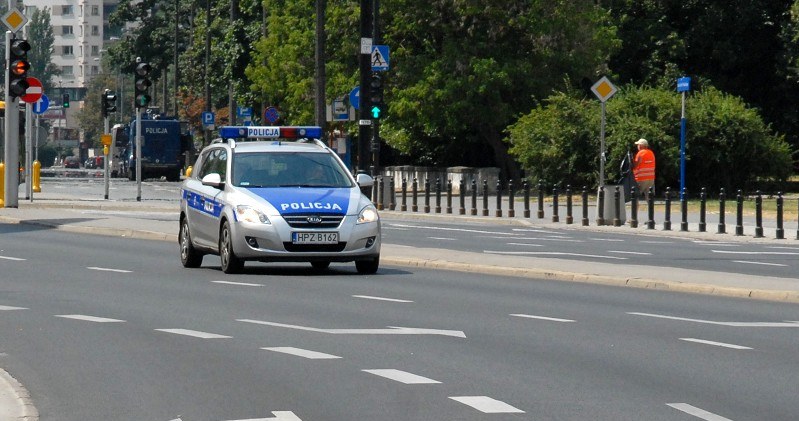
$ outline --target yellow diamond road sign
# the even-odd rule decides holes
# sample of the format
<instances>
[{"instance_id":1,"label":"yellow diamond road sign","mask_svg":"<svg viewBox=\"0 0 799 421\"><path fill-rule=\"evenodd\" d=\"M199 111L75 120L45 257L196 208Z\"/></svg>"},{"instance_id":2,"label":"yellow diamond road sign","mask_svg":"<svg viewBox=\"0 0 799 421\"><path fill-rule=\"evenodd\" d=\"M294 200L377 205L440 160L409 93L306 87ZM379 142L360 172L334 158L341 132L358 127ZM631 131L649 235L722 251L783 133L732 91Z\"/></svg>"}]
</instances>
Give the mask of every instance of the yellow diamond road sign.
<instances>
[{"instance_id":1,"label":"yellow diamond road sign","mask_svg":"<svg viewBox=\"0 0 799 421\"><path fill-rule=\"evenodd\" d=\"M11 8L4 16L3 14L2 20L5 25L10 31L15 32L19 30L28 22L28 18L22 13L16 9Z\"/></svg>"},{"instance_id":2,"label":"yellow diamond road sign","mask_svg":"<svg viewBox=\"0 0 799 421\"><path fill-rule=\"evenodd\" d=\"M605 102L616 93L617 89L606 77L602 77L601 79L594 84L591 88L592 92L598 97L601 102Z\"/></svg>"}]
</instances>

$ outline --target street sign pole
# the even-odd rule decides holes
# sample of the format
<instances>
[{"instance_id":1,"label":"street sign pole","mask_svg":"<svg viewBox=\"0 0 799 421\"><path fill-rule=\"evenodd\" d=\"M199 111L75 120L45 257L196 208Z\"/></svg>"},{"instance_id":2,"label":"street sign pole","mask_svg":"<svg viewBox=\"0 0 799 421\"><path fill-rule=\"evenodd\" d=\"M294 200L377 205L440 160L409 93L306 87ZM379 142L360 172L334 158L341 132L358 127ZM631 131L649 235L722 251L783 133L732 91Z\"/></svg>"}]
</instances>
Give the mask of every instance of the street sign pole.
<instances>
[{"instance_id":1,"label":"street sign pole","mask_svg":"<svg viewBox=\"0 0 799 421\"><path fill-rule=\"evenodd\" d=\"M141 168L141 154L142 142L141 121L142 113L141 108L136 108L136 134L135 138L136 156L136 164L135 166L136 170L137 196L136 200L140 202L141 200L141 192L142 188L141 183L142 179Z\"/></svg>"},{"instance_id":2,"label":"street sign pole","mask_svg":"<svg viewBox=\"0 0 799 421\"><path fill-rule=\"evenodd\" d=\"M104 199L107 200L109 199L110 180L110 173L109 152L110 146L103 144L104 160ZM105 115L104 120L104 135L110 135L110 128L109 117Z\"/></svg>"},{"instance_id":3,"label":"street sign pole","mask_svg":"<svg viewBox=\"0 0 799 421\"><path fill-rule=\"evenodd\" d=\"M600 166L599 183L600 189L604 187L605 163L606 159L605 148L605 136L606 114L606 102L602 100L601 105L601 117L600 140Z\"/></svg>"},{"instance_id":4,"label":"street sign pole","mask_svg":"<svg viewBox=\"0 0 799 421\"><path fill-rule=\"evenodd\" d=\"M686 129L687 125L686 112L686 94L690 89L690 77L682 77L677 80L677 91L681 93L681 122L680 145L680 196L681 200L684 200L684 193L686 185L685 181L686 165L685 149L686 143Z\"/></svg>"},{"instance_id":5,"label":"street sign pole","mask_svg":"<svg viewBox=\"0 0 799 421\"><path fill-rule=\"evenodd\" d=\"M5 104L6 109L5 124L5 135L6 133L4 156L5 167L4 176L4 206L11 208L18 208L18 178L19 174L18 170L19 166L18 122L17 101L10 96L9 78L5 77ZM10 57L10 48L12 36L12 32L7 30L5 38L6 45L5 58L7 64Z\"/></svg>"},{"instance_id":6,"label":"street sign pole","mask_svg":"<svg viewBox=\"0 0 799 421\"><path fill-rule=\"evenodd\" d=\"M26 199L33 203L33 187L32 183L33 165L33 159L32 148L33 141L32 124L33 122L32 103L26 103L25 110L25 114L26 118L25 123L25 175Z\"/></svg>"}]
</instances>

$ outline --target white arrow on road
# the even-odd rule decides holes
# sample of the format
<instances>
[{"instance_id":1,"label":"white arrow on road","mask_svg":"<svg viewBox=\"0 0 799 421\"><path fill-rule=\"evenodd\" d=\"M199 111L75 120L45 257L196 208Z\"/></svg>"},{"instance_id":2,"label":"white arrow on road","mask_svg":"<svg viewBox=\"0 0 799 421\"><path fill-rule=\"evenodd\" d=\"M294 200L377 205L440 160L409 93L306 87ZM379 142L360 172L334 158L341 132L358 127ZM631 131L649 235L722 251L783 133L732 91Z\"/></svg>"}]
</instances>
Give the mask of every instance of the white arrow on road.
<instances>
[{"instance_id":1,"label":"white arrow on road","mask_svg":"<svg viewBox=\"0 0 799 421\"><path fill-rule=\"evenodd\" d=\"M437 335L466 338L464 331L400 327L390 326L384 329L325 329L271 322L247 319L237 319L237 321L249 323L301 330L323 333L336 334L361 334L384 335Z\"/></svg>"},{"instance_id":2,"label":"white arrow on road","mask_svg":"<svg viewBox=\"0 0 799 421\"><path fill-rule=\"evenodd\" d=\"M245 419L239 420L228 420L231 421L303 421L292 412L290 411L272 411L272 414L276 416L272 418Z\"/></svg>"},{"instance_id":3,"label":"white arrow on road","mask_svg":"<svg viewBox=\"0 0 799 421\"><path fill-rule=\"evenodd\" d=\"M634 315L657 318L698 323L735 327L784 327L799 328L799 322L794 321L776 322L724 322L696 319L678 317L645 313L629 312L626 314Z\"/></svg>"}]
</instances>

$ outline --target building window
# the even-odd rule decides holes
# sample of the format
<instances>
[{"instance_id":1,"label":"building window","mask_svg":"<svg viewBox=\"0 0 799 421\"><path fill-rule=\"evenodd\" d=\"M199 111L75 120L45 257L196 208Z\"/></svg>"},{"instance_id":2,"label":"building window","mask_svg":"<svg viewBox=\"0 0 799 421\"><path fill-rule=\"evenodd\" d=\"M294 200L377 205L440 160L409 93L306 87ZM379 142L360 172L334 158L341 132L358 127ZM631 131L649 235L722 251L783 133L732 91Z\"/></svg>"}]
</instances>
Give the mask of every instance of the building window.
<instances>
[{"instance_id":1,"label":"building window","mask_svg":"<svg viewBox=\"0 0 799 421\"><path fill-rule=\"evenodd\" d=\"M62 55L66 56L70 56L74 55L73 46L69 45L67 46L62 46Z\"/></svg>"},{"instance_id":2,"label":"building window","mask_svg":"<svg viewBox=\"0 0 799 421\"><path fill-rule=\"evenodd\" d=\"M94 36L99 36L99 26L95 25L94 24L91 28L91 35Z\"/></svg>"},{"instance_id":3,"label":"building window","mask_svg":"<svg viewBox=\"0 0 799 421\"><path fill-rule=\"evenodd\" d=\"M70 77L74 76L74 67L72 66L62 66L62 75L66 77Z\"/></svg>"},{"instance_id":4,"label":"building window","mask_svg":"<svg viewBox=\"0 0 799 421\"><path fill-rule=\"evenodd\" d=\"M99 14L99 6L97 5L93 5L91 11L92 16L98 16Z\"/></svg>"},{"instance_id":5,"label":"building window","mask_svg":"<svg viewBox=\"0 0 799 421\"><path fill-rule=\"evenodd\" d=\"M25 6L24 13L27 16L32 16L33 14L37 9L37 7L35 6Z\"/></svg>"},{"instance_id":6,"label":"building window","mask_svg":"<svg viewBox=\"0 0 799 421\"><path fill-rule=\"evenodd\" d=\"M92 46L91 47L91 56L95 57L98 56L99 56L100 52L99 46L94 45Z\"/></svg>"},{"instance_id":7,"label":"building window","mask_svg":"<svg viewBox=\"0 0 799 421\"><path fill-rule=\"evenodd\" d=\"M65 6L61 6L61 15L68 16L69 14L69 16L73 15L73 6L71 5L63 5Z\"/></svg>"},{"instance_id":8,"label":"building window","mask_svg":"<svg viewBox=\"0 0 799 421\"><path fill-rule=\"evenodd\" d=\"M99 66L91 66L91 73L92 75L96 75L99 74Z\"/></svg>"},{"instance_id":9,"label":"building window","mask_svg":"<svg viewBox=\"0 0 799 421\"><path fill-rule=\"evenodd\" d=\"M62 35L65 36L73 35L74 34L73 30L73 26L69 25L65 25L63 26L62 27Z\"/></svg>"}]
</instances>

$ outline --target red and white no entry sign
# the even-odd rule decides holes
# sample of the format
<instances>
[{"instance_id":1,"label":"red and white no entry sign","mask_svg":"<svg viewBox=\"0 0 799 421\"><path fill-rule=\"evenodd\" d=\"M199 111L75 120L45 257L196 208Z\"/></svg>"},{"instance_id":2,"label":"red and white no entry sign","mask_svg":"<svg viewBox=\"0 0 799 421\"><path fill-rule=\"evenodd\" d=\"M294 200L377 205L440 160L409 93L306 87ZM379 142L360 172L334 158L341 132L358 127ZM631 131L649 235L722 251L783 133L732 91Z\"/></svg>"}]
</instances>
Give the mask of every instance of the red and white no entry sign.
<instances>
[{"instance_id":1,"label":"red and white no entry sign","mask_svg":"<svg viewBox=\"0 0 799 421\"><path fill-rule=\"evenodd\" d=\"M34 103L38 101L42 96L43 92L43 87L41 82L37 78L33 77L29 77L25 80L28 82L29 86L26 91L25 95L20 96L22 100L28 103Z\"/></svg>"}]
</instances>

